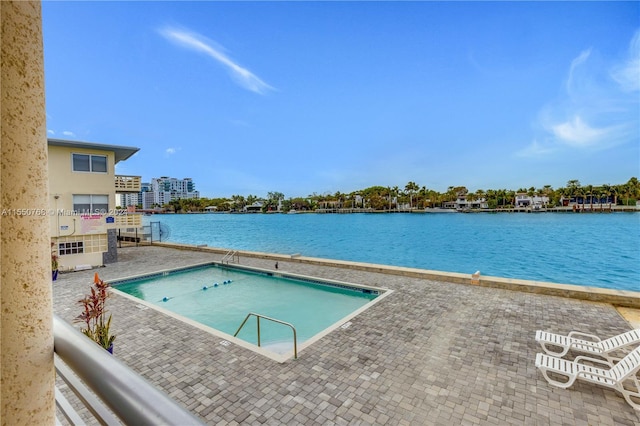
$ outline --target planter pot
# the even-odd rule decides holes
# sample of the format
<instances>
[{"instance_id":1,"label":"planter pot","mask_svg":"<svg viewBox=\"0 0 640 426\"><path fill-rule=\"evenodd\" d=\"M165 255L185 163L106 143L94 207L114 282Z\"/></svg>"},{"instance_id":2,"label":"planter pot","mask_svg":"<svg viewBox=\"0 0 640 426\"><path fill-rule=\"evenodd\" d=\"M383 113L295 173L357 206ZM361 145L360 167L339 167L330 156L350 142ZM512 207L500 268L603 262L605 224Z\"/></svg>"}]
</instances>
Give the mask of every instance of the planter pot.
<instances>
[{"instance_id":1,"label":"planter pot","mask_svg":"<svg viewBox=\"0 0 640 426\"><path fill-rule=\"evenodd\" d=\"M59 271L57 270L53 270L52 273L52 280L55 281L57 280L58 274Z\"/></svg>"}]
</instances>

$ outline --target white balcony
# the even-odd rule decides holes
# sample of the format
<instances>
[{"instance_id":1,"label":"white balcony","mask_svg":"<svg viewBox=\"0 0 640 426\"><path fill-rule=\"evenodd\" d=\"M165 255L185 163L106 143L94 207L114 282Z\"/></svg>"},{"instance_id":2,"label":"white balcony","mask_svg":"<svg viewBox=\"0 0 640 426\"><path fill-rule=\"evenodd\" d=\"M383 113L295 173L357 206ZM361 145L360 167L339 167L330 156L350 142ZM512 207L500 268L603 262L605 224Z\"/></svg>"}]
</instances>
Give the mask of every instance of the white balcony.
<instances>
[{"instance_id":1,"label":"white balcony","mask_svg":"<svg viewBox=\"0 0 640 426\"><path fill-rule=\"evenodd\" d=\"M136 193L141 191L141 176L115 175L115 187L116 193Z\"/></svg>"},{"instance_id":2,"label":"white balcony","mask_svg":"<svg viewBox=\"0 0 640 426\"><path fill-rule=\"evenodd\" d=\"M142 215L137 213L127 213L125 214L120 214L115 216L115 228L140 228L142 225Z\"/></svg>"}]
</instances>

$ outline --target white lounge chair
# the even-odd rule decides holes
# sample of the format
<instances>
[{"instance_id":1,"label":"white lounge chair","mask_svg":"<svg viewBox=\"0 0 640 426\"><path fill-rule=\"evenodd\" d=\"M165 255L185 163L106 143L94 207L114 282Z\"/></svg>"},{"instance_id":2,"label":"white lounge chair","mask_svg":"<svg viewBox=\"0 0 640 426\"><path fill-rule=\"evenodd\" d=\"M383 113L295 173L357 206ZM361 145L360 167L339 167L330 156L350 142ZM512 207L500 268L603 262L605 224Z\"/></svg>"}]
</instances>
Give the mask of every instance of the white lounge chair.
<instances>
[{"instance_id":1,"label":"white lounge chair","mask_svg":"<svg viewBox=\"0 0 640 426\"><path fill-rule=\"evenodd\" d=\"M583 356L579 356L573 361L568 360L540 353L536 355L535 365L542 373L549 384L562 388L568 388L578 379L593 383L617 390L622 393L626 401L636 410L640 410L640 384L636 375L640 369L640 346L631 352L617 363ZM566 382L550 378L548 373L553 373L567 378ZM633 387L633 389L624 389L625 382ZM590 364L598 364L604 367L600 368ZM638 398L638 402L634 402L631 397Z\"/></svg>"},{"instance_id":2,"label":"white lounge chair","mask_svg":"<svg viewBox=\"0 0 640 426\"><path fill-rule=\"evenodd\" d=\"M558 357L562 357L571 350L601 356L611 361L614 360L609 354L621 348L636 344L640 344L640 329L636 329L631 331L603 340L596 336L575 331L571 332L566 336L538 330L535 338L545 352L550 355ZM552 350L547 346L554 346L562 348L560 351Z\"/></svg>"}]
</instances>

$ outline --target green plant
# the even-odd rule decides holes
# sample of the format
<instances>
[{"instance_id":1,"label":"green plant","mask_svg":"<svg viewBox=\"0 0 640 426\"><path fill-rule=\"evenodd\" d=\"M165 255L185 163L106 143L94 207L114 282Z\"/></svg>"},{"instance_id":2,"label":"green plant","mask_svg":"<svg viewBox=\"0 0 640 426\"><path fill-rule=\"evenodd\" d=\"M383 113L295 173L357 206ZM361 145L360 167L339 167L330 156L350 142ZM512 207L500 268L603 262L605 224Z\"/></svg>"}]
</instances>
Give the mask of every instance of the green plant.
<instances>
[{"instance_id":1,"label":"green plant","mask_svg":"<svg viewBox=\"0 0 640 426\"><path fill-rule=\"evenodd\" d=\"M53 271L58 270L59 266L59 262L58 261L59 257L56 250L55 243L51 242L51 270Z\"/></svg>"},{"instance_id":2,"label":"green plant","mask_svg":"<svg viewBox=\"0 0 640 426\"><path fill-rule=\"evenodd\" d=\"M108 350L112 346L115 336L110 333L110 326L112 317L110 313L107 317L106 302L110 295L108 291L109 284L100 279L96 272L90 294L77 302L83 307L83 311L76 319L77 322L82 322L86 325L81 331L87 336L104 348Z\"/></svg>"}]
</instances>

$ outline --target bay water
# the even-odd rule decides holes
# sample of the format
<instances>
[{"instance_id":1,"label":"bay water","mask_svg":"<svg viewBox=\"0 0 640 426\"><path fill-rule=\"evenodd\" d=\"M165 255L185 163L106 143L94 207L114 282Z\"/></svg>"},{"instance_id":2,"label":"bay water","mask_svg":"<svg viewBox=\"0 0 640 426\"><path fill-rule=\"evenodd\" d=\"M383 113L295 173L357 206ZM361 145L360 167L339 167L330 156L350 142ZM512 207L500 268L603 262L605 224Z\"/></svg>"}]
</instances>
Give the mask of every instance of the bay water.
<instances>
[{"instance_id":1,"label":"bay water","mask_svg":"<svg viewBox=\"0 0 640 426\"><path fill-rule=\"evenodd\" d=\"M230 249L288 254L471 274L479 269L483 275L636 291L640 291L640 213L496 213L352 214L170 214L145 216L145 224L158 221L171 231L166 241Z\"/></svg>"}]
</instances>

